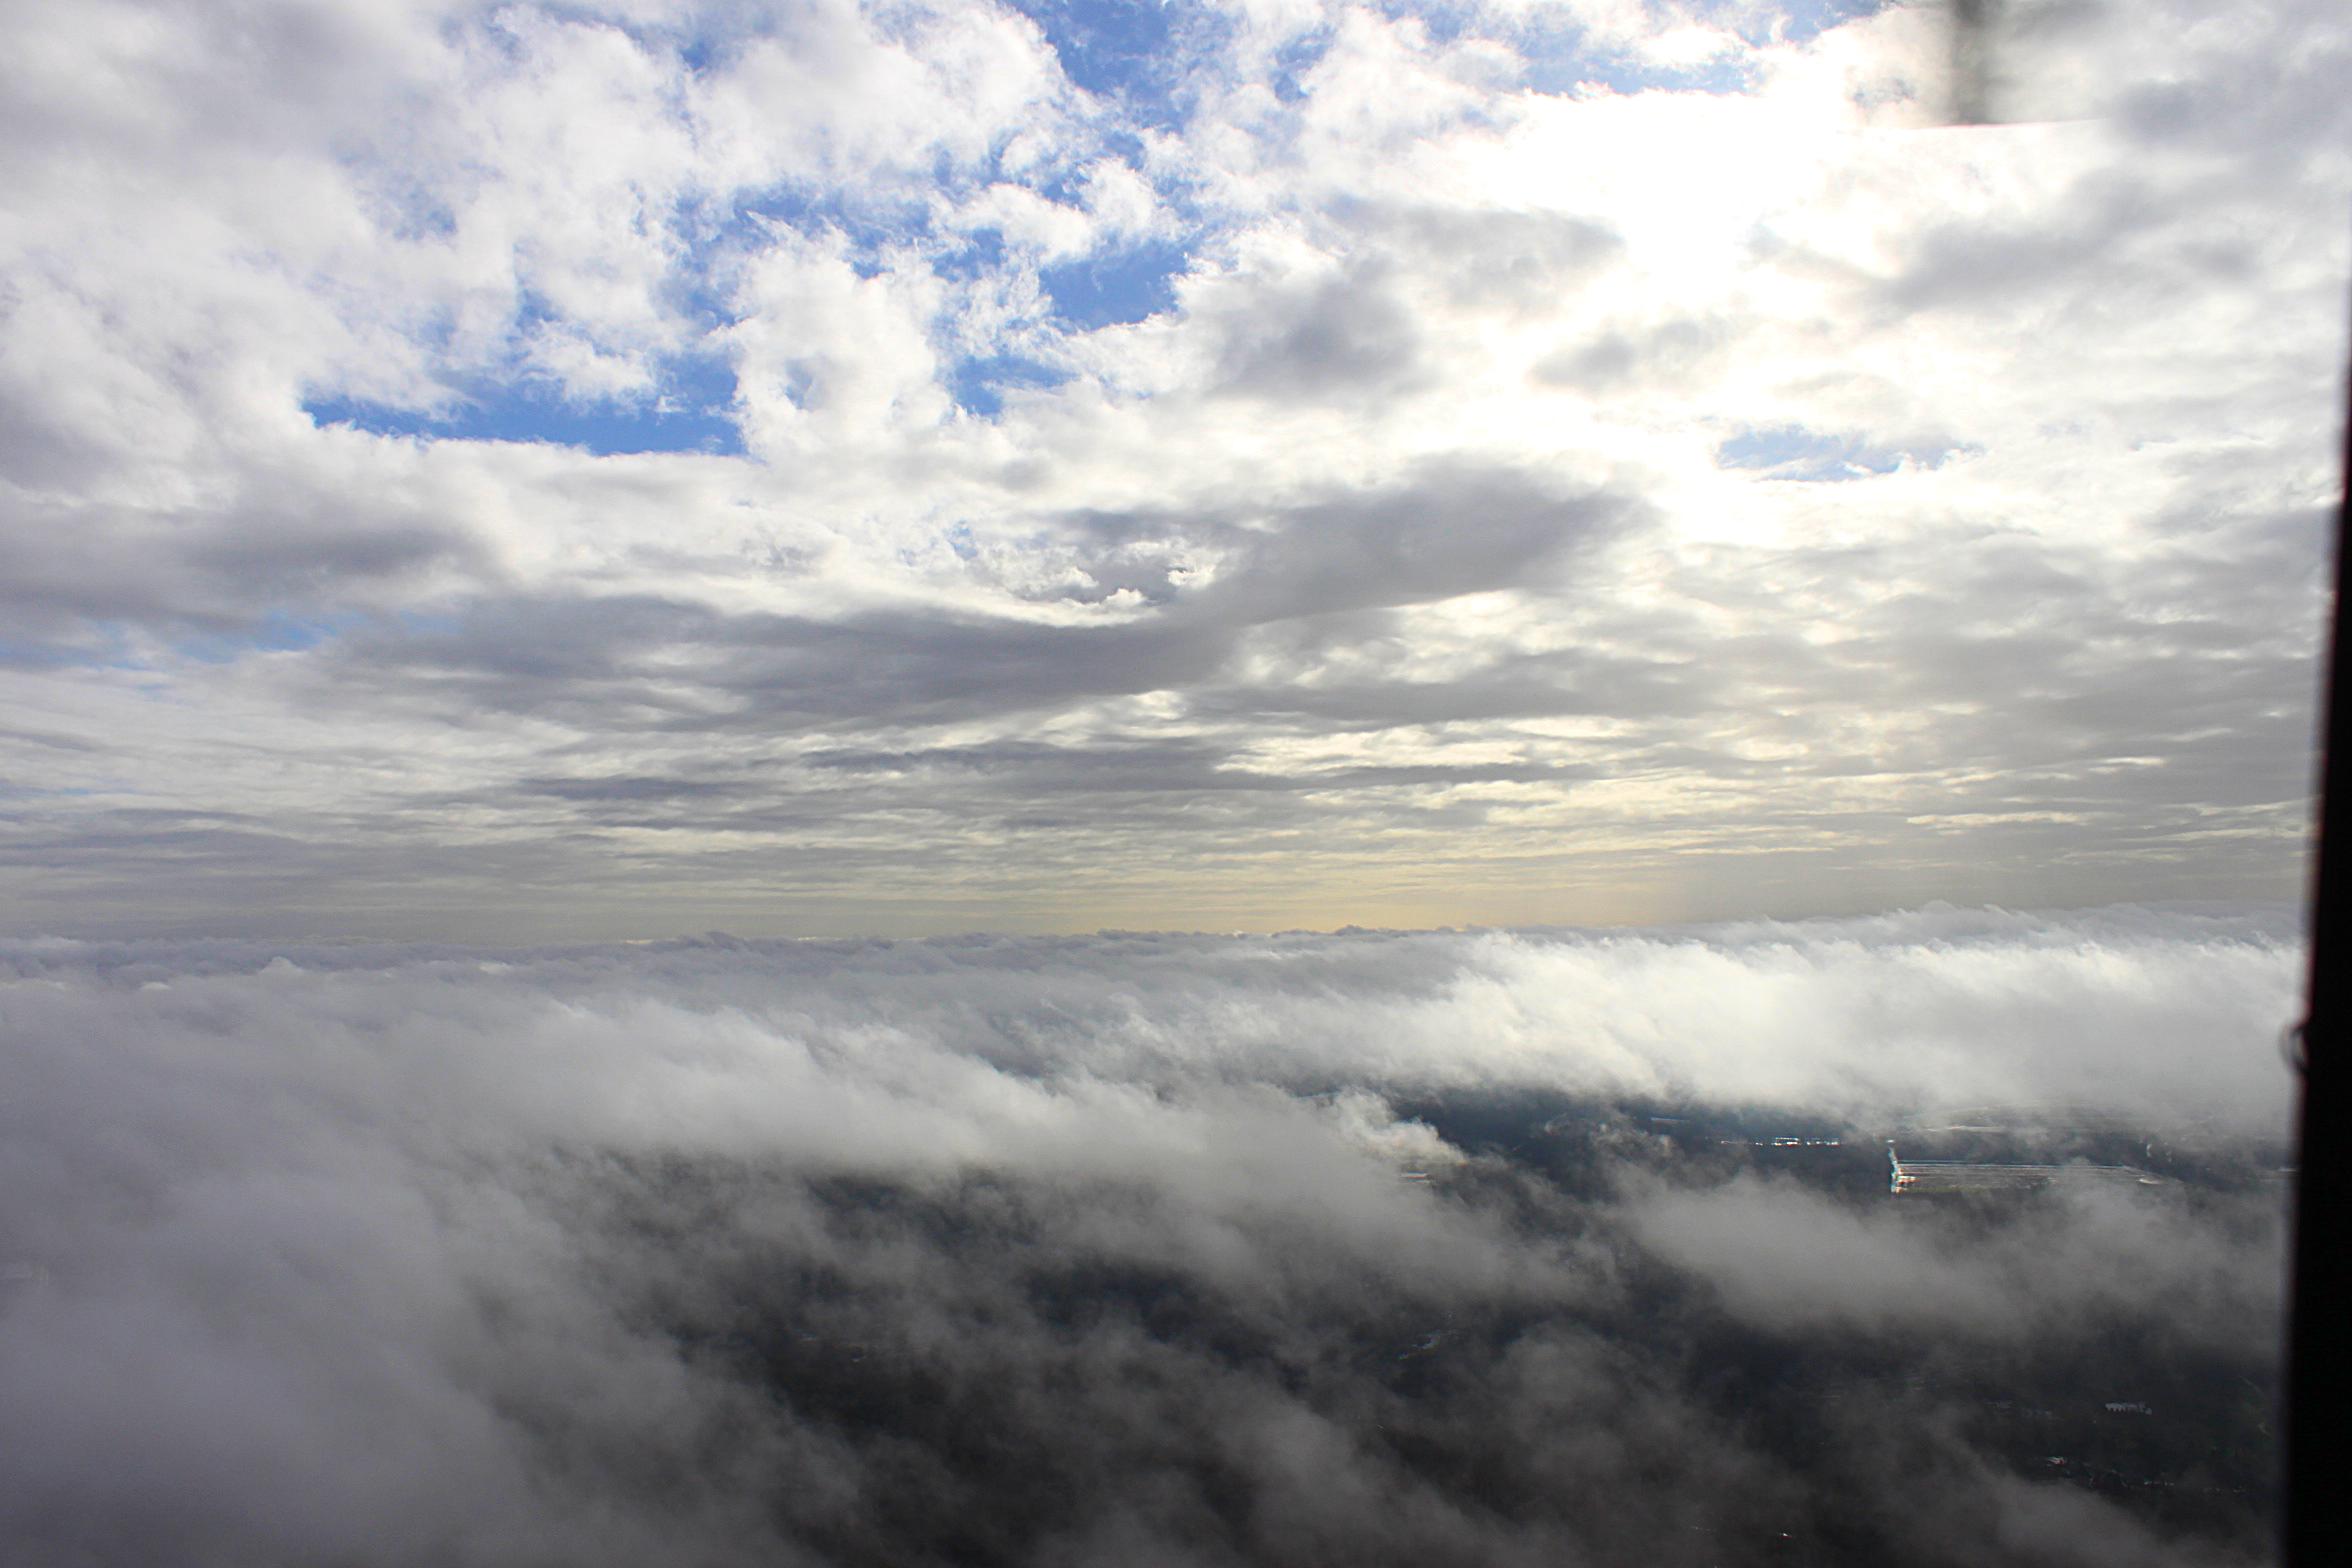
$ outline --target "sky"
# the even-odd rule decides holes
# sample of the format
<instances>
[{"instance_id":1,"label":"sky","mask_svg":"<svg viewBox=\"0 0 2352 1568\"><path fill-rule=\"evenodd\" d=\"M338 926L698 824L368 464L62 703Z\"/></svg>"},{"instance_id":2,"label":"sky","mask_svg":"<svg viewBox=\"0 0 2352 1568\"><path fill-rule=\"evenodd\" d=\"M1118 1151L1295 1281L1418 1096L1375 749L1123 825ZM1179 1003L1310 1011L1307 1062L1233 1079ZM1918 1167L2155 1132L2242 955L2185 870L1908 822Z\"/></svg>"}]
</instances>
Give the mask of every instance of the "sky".
<instances>
[{"instance_id":1,"label":"sky","mask_svg":"<svg viewBox=\"0 0 2352 1568\"><path fill-rule=\"evenodd\" d=\"M2342 407L2352 174L2352 21L2327 0L2005 7L1977 123L1957 124L1945 13L1863 3L1074 4L152 3L9 4L0 142L0 929L26 933L604 942L721 929L751 936L1734 921L1919 906L2293 900L2301 891L2321 589Z\"/></svg>"},{"instance_id":2,"label":"sky","mask_svg":"<svg viewBox=\"0 0 2352 1568\"><path fill-rule=\"evenodd\" d=\"M283 1565L1713 1563L1840 1537L1870 1561L2231 1568L2259 1562L2279 1307L2312 723L2352 282L2352 21L2333 0L2006 0L1960 73L1948 10L1859 0L1461 1L0 1L0 1183L0 1555L65 1564ZM2173 1478L2236 1535L2011 1466L1985 1434L1985 1389L2075 1388L2218 1402L2168 1428L2247 1447ZM1880 1136L2001 1111L2110 1119L2180 1181L2068 1173L2009 1208L1889 1197ZM1842 1137L1818 1181L1656 1131L1659 1106Z\"/></svg>"}]
</instances>

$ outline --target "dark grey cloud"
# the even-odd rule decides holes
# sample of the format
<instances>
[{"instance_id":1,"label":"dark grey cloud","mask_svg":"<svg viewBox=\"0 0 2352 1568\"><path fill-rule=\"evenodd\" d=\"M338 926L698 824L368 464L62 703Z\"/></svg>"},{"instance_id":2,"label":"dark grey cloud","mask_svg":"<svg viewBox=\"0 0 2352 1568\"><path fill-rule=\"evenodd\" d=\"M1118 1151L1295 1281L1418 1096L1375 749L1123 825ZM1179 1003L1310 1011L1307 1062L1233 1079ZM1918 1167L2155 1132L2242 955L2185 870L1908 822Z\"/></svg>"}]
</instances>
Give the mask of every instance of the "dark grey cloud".
<instances>
[{"instance_id":1,"label":"dark grey cloud","mask_svg":"<svg viewBox=\"0 0 2352 1568\"><path fill-rule=\"evenodd\" d=\"M1600 219L1551 211L1520 211L1486 207L1343 201L1334 204L1326 219L1346 235L1349 248L1358 255L1376 255L1414 274L1433 277L1455 305L1550 313L1561 305L1563 293L1617 259L1625 248L1621 235Z\"/></svg>"},{"instance_id":2,"label":"dark grey cloud","mask_svg":"<svg viewBox=\"0 0 2352 1568\"><path fill-rule=\"evenodd\" d=\"M2167 214L2167 187L2122 169L2087 177L2068 204L2066 220L2057 226L1993 226L1956 220L1933 226L1916 237L1898 272L1883 287L1887 310L1903 314L1925 309L2006 310L2022 299L2061 290L2062 300L2083 299L2119 286L2144 291L2135 308L2149 308L2164 298L2176 298L2179 280L2125 266L2119 249L2159 226Z\"/></svg>"},{"instance_id":3,"label":"dark grey cloud","mask_svg":"<svg viewBox=\"0 0 2352 1568\"><path fill-rule=\"evenodd\" d=\"M1064 793L1300 790L1432 785L1489 781L1558 781L1564 774L1557 768L1521 763L1342 766L1303 772L1281 773L1230 765L1227 753L1207 746L1177 744L1074 748L1004 741L990 745L908 752L820 751L804 756L805 766L866 776L936 771L964 774L985 791L991 783L1044 796Z\"/></svg>"},{"instance_id":4,"label":"dark grey cloud","mask_svg":"<svg viewBox=\"0 0 2352 1568\"><path fill-rule=\"evenodd\" d=\"M608 803L629 806L668 802L696 803L741 796L745 787L737 782L638 775L590 775L574 777L545 777L517 780L516 790L574 803Z\"/></svg>"},{"instance_id":5,"label":"dark grey cloud","mask_svg":"<svg viewBox=\"0 0 2352 1568\"><path fill-rule=\"evenodd\" d=\"M1182 592L1162 590L1159 605L1132 620L1076 624L932 609L855 610L833 618L721 612L696 603L648 596L490 597L461 606L441 628L380 619L357 629L331 649L337 679L480 707L516 709L627 727L809 729L827 725L917 723L1051 709L1087 699L1193 687L1212 679L1250 628L1542 585L1630 532L1640 511L1622 496L1568 490L1521 473L1445 463L1391 487L1272 506L1257 514L1081 515L1047 522L1091 566L1100 555L1120 562L1145 538L1180 565L1187 550L1215 554L1214 580Z\"/></svg>"},{"instance_id":6,"label":"dark grey cloud","mask_svg":"<svg viewBox=\"0 0 2352 1568\"><path fill-rule=\"evenodd\" d=\"M1056 885L1201 874L1304 836L1330 873L1494 886L1496 845L1471 838L1534 808L1511 853L1576 855L1591 876L1671 879L1687 898L1828 914L1945 896L2061 905L2092 897L2265 896L2298 885L2322 528L2317 510L2189 512L2167 526L2172 545L2120 559L1994 526L1955 527L1940 540L1712 552L1686 561L1647 604L1627 603L1611 585L1656 569L1638 509L1496 473L1442 469L1398 489L1248 513L1072 515L1051 528L1082 559L1213 559L1211 579L1092 623L874 610L829 619L736 612L652 596L481 599L439 620L357 622L289 670L297 711L385 713L503 750L516 720L539 727L511 764L456 790L366 753L367 810L158 816L138 802L38 791L10 802L4 856L40 909L71 888L83 930L176 929L262 901L260 930L314 917L360 933L426 934L422 914L384 926L385 887L437 914L508 902L515 919L542 919L530 889L570 885L603 914L653 931L735 919L758 887L795 887L811 931L897 919L889 856L959 884L929 918L948 927L1050 919ZM1420 606L1493 591L1538 647L1484 639L1431 666ZM1743 805L1631 812L1594 786L1672 787L1694 779L1742 792ZM168 864L185 897L155 903L153 867ZM999 842L1020 843L1018 864L989 863ZM1166 921L1186 896L1162 882Z\"/></svg>"},{"instance_id":7,"label":"dark grey cloud","mask_svg":"<svg viewBox=\"0 0 2352 1568\"><path fill-rule=\"evenodd\" d=\"M2085 322L2159 319L2240 285L2280 246L2319 243L2331 220L2281 196L2326 169L2341 168L2336 154L2352 124L2340 86L2352 64L2345 42L2321 23L2325 5L2297 0L2241 19L2227 32L2165 31L2152 12L2113 5L2013 7L2018 16L2046 18L2046 35L2013 46L2022 74L2004 116L2069 124L2084 138L2103 139L2110 154L2066 172L2064 200L2033 225L1955 216L1912 234L1870 286L1869 303L1898 315L1931 309L1984 313L2024 307ZM2134 62L2163 61L2163 69L2142 77Z\"/></svg>"},{"instance_id":8,"label":"dark grey cloud","mask_svg":"<svg viewBox=\"0 0 2352 1568\"><path fill-rule=\"evenodd\" d=\"M1264 399L1323 398L1357 399L1402 393L1431 380L1431 371L1421 362L1424 350L1411 308L1394 287L1394 269L1379 261L1365 261L1331 276L1280 289L1254 292L1246 312L1228 321L1216 385L1222 393Z\"/></svg>"},{"instance_id":9,"label":"dark grey cloud","mask_svg":"<svg viewBox=\"0 0 2352 1568\"><path fill-rule=\"evenodd\" d=\"M2247 30L2234 37L2197 39L2198 84L2181 79L2127 82L2102 106L2115 115L2125 133L2144 144L2194 149L2201 157L2273 158L2280 147L2341 145L2341 134L2352 118L2337 87L2352 64L2352 44L2309 23L2328 14L2322 0L2301 0L2267 16L2247 18ZM2259 47L2289 37L2300 40L2295 48ZM2128 11L2116 18L2130 26ZM2226 58L2227 68L2212 70Z\"/></svg>"},{"instance_id":10,"label":"dark grey cloud","mask_svg":"<svg viewBox=\"0 0 2352 1568\"><path fill-rule=\"evenodd\" d=\"M1433 466L1406 482L1378 492L1312 502L1278 513L1260 533L1220 533L1238 557L1201 595L1196 612L1255 623L1361 609L1430 603L1483 591L1551 586L1564 565L1632 532L1645 519L1637 501L1619 494L1568 491L1537 476L1457 462Z\"/></svg>"},{"instance_id":11,"label":"dark grey cloud","mask_svg":"<svg viewBox=\"0 0 2352 1568\"><path fill-rule=\"evenodd\" d=\"M0 532L0 599L20 636L37 636L63 656L103 643L127 623L166 636L254 632L275 612L314 616L422 585L439 569L479 567L480 545L451 523L382 514L321 496L308 516L271 507L163 509L161 516L94 518L88 508L18 498Z\"/></svg>"},{"instance_id":12,"label":"dark grey cloud","mask_svg":"<svg viewBox=\"0 0 2352 1568\"><path fill-rule=\"evenodd\" d=\"M1574 289L1620 255L1624 244L1614 230L1596 219L1556 213L1342 200L1320 215L1339 263L1330 270L1244 291L1205 286L1193 295L1193 315L1221 343L1212 394L1284 402L1401 397L1440 383L1448 344L1430 338L1421 301L1432 294L1460 310L1527 316L1554 313Z\"/></svg>"},{"instance_id":13,"label":"dark grey cloud","mask_svg":"<svg viewBox=\"0 0 2352 1568\"><path fill-rule=\"evenodd\" d=\"M1611 330L1559 350L1538 361L1533 372L1539 383L1608 392L1635 384L1674 385L1697 371L1728 348L1734 333L1729 323L1715 318L1681 317L1634 329Z\"/></svg>"}]
</instances>

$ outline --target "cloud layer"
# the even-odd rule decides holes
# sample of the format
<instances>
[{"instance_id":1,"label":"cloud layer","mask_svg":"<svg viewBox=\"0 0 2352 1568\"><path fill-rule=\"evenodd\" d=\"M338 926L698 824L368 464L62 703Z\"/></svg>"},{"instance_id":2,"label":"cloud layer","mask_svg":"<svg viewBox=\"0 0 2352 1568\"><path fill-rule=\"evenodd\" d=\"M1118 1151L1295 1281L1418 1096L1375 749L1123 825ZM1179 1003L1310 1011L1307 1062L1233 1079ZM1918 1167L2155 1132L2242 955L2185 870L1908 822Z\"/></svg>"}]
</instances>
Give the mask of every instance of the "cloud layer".
<instances>
[{"instance_id":1,"label":"cloud layer","mask_svg":"<svg viewBox=\"0 0 2352 1568\"><path fill-rule=\"evenodd\" d=\"M2288 1088L2272 1035L2294 996L2296 945L2274 915L2122 913L2058 921L1936 910L1882 920L1611 937L1556 933L670 945L540 952L21 942L0 951L11 1073L0 1128L0 1390L16 1436L0 1459L0 1538L44 1563L348 1563L1534 1561L1762 1561L1784 1533L1814 1553L1898 1549L1926 1560L2183 1563L2241 1561L2260 1540L2026 1480L1987 1455L1983 1399L2078 1363L2111 1369L2117 1397L2220 1386L2259 1411L2274 1367L2280 1220L2276 1193L2068 1186L2006 1225L1885 1197L1874 1145L1857 1150L1866 1199L1675 1154L1613 1104L1744 1107L1861 1137L1920 1111L1980 1100L2101 1107L2213 1149L2276 1143ZM2191 1477L2258 1522L2263 1472L2249 1449Z\"/></svg>"},{"instance_id":2,"label":"cloud layer","mask_svg":"<svg viewBox=\"0 0 2352 1568\"><path fill-rule=\"evenodd\" d=\"M2291 896L2300 867L2318 586L2340 379L2352 40L2333 6L2030 8L1986 102L2009 123L1949 127L1942 13L1916 7L1211 5L185 5L25 7L0 120L0 507L1 888L14 929L579 940L673 934L1673 919L1964 903Z\"/></svg>"}]
</instances>

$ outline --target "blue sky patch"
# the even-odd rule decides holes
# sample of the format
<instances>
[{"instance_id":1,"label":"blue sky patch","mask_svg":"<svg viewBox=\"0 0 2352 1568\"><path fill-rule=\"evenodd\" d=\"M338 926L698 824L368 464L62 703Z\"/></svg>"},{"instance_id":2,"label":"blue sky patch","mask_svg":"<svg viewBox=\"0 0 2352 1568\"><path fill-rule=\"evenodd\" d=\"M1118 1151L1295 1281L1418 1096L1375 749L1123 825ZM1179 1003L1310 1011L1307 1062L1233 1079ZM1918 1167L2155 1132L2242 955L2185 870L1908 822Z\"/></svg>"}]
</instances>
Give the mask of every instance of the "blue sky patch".
<instances>
[{"instance_id":1,"label":"blue sky patch","mask_svg":"<svg viewBox=\"0 0 2352 1568\"><path fill-rule=\"evenodd\" d=\"M334 396L306 397L302 409L320 426L339 424L374 434L444 439L542 443L575 447L600 456L672 451L740 455L744 450L741 433L730 411L735 388L732 366L714 354L673 360L665 369L661 398L627 402L574 403L537 380L471 387L468 401L441 411L423 411Z\"/></svg>"},{"instance_id":2,"label":"blue sky patch","mask_svg":"<svg viewBox=\"0 0 2352 1568\"><path fill-rule=\"evenodd\" d=\"M78 638L56 639L0 637L0 667L27 670L90 669L145 669L147 663L131 651L130 626L117 619L87 620L77 628Z\"/></svg>"},{"instance_id":3,"label":"blue sky patch","mask_svg":"<svg viewBox=\"0 0 2352 1568\"><path fill-rule=\"evenodd\" d=\"M233 631L217 631L175 638L170 645L173 652L202 663L227 664L249 653L306 651L340 634L358 618L353 616L298 616L282 610L271 610L250 626Z\"/></svg>"},{"instance_id":4,"label":"blue sky patch","mask_svg":"<svg viewBox=\"0 0 2352 1568\"><path fill-rule=\"evenodd\" d=\"M1649 65L1624 55L1587 53L1580 38L1573 38L1554 49L1530 47L1527 57L1527 82L1534 91L1550 94L1570 93L1587 84L1600 84L1619 94L1631 95L1646 91L1694 91L1717 95L1744 93L1752 84L1752 72L1737 59L1719 59L1684 68Z\"/></svg>"},{"instance_id":5,"label":"blue sky patch","mask_svg":"<svg viewBox=\"0 0 2352 1568\"><path fill-rule=\"evenodd\" d=\"M990 418L1001 412L1006 390L1052 388L1071 380L1070 374L1040 361L1015 354L1002 353L965 359L953 367L945 382L957 405L967 412Z\"/></svg>"},{"instance_id":6,"label":"blue sky patch","mask_svg":"<svg viewBox=\"0 0 2352 1568\"><path fill-rule=\"evenodd\" d=\"M1785 0L1780 12L1785 22L1781 36L1792 41L1805 41L1844 23L1873 15L1886 9L1891 0ZM1765 42L1769 35L1769 29L1759 25L1752 30L1751 42Z\"/></svg>"},{"instance_id":7,"label":"blue sky patch","mask_svg":"<svg viewBox=\"0 0 2352 1568\"><path fill-rule=\"evenodd\" d=\"M817 190L777 186L740 201L720 221L709 245L696 247L701 259L732 249L754 251L765 249L770 225L780 225L807 236L837 233L849 242L850 261L862 277L880 272L879 254L883 249L924 239L932 229L926 206L905 195L870 196L848 188ZM954 183L942 177L942 187Z\"/></svg>"},{"instance_id":8,"label":"blue sky patch","mask_svg":"<svg viewBox=\"0 0 2352 1568\"><path fill-rule=\"evenodd\" d=\"M1139 321L1175 307L1175 281L1189 267L1189 252L1174 242L1155 241L1109 255L1040 270L1040 282L1051 300L1056 321L1081 329Z\"/></svg>"},{"instance_id":9,"label":"blue sky patch","mask_svg":"<svg viewBox=\"0 0 2352 1568\"><path fill-rule=\"evenodd\" d=\"M933 269L940 277L965 283L992 274L1004 265L1006 248L1001 231L994 227L972 231L957 246L934 259Z\"/></svg>"},{"instance_id":10,"label":"blue sky patch","mask_svg":"<svg viewBox=\"0 0 2352 1568\"><path fill-rule=\"evenodd\" d=\"M1038 25L1056 52L1066 77L1089 92L1120 101L1134 119L1159 127L1175 126L1184 118L1177 91L1180 76L1175 57L1213 47L1215 38L1200 36L1207 29L1231 30L1231 21L1160 0L1011 0L1012 5ZM1180 26L1190 37L1178 38Z\"/></svg>"},{"instance_id":11,"label":"blue sky patch","mask_svg":"<svg viewBox=\"0 0 2352 1568\"><path fill-rule=\"evenodd\" d=\"M1647 64L1625 54L1595 48L1588 34L1564 18L1530 22L1513 40L1527 59L1529 85L1542 93L1568 92L1586 83L1597 83L1621 94L1657 90L1736 94L1753 87L1751 72L1729 58L1682 68ZM1801 43L1844 23L1885 10L1889 0L1795 0L1771 12L1756 12L1730 5L1699 6L1696 19L1732 31L1753 47L1770 44L1777 33L1782 40Z\"/></svg>"},{"instance_id":12,"label":"blue sky patch","mask_svg":"<svg viewBox=\"0 0 2352 1568\"><path fill-rule=\"evenodd\" d=\"M1795 425L1745 430L1718 446L1715 456L1718 467L1759 472L1769 479L1808 482L1841 482L1893 473L1907 461L1927 469L1940 466L1956 449L1948 446L1927 450L1869 444L1860 435L1824 433Z\"/></svg>"},{"instance_id":13,"label":"blue sky patch","mask_svg":"<svg viewBox=\"0 0 2352 1568\"><path fill-rule=\"evenodd\" d=\"M1416 3L1412 0L1381 0L1376 9L1390 22L1417 22L1431 40L1441 45L1455 43L1470 32L1478 17L1474 7L1439 3Z\"/></svg>"},{"instance_id":14,"label":"blue sky patch","mask_svg":"<svg viewBox=\"0 0 2352 1568\"><path fill-rule=\"evenodd\" d=\"M1175 20L1162 0L1013 0L1013 6L1037 24L1057 54L1064 72L1072 82L1090 92L1108 96L1123 95L1148 80L1170 49Z\"/></svg>"},{"instance_id":15,"label":"blue sky patch","mask_svg":"<svg viewBox=\"0 0 2352 1568\"><path fill-rule=\"evenodd\" d=\"M1321 28L1288 41L1274 54L1271 86L1278 100L1288 103L1301 101L1307 96L1303 78L1317 66L1328 52L1332 36L1331 29Z\"/></svg>"}]
</instances>

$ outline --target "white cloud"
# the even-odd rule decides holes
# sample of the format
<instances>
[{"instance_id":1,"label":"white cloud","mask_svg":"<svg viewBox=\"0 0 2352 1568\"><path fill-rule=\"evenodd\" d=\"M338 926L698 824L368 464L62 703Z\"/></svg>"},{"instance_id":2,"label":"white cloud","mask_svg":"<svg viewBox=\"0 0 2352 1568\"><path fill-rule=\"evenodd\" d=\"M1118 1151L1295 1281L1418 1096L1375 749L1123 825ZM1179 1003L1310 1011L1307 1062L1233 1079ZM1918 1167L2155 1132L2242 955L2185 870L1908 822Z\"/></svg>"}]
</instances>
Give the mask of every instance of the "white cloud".
<instances>
[{"instance_id":1,"label":"white cloud","mask_svg":"<svg viewBox=\"0 0 2352 1568\"><path fill-rule=\"evenodd\" d=\"M1130 95L1079 88L1044 23L990 7L77 7L28 20L5 123L4 570L13 622L0 721L31 735L7 875L19 925L174 926L223 903L233 835L262 920L421 935L453 908L573 937L746 923L760 930L1641 919L1958 901L2290 896L2300 885L2309 699L2342 333L2345 40L2328 8L2281 4L2048 38L2013 69L2067 121L1928 129L1943 43L1923 8L1898 6L1800 38L1763 11L1502 7L1452 20L1267 5L1184 19ZM558 431L672 411L739 434L747 454L630 454L319 427L305 397L451 419L492 406ZM1490 496L1606 494L1621 528L1552 575L1445 574ZM1319 529L1394 569L1378 590L1251 601L1227 569L1309 553ZM1045 272L1096 268L1126 321L1080 327ZM1190 758L1166 789L1099 789L1106 757ZM1640 85L1703 54L1741 91ZM1816 456L1735 468L1718 454L1743 439ZM146 851L166 818L187 852L167 878ZM495 863L506 895L452 873Z\"/></svg>"},{"instance_id":2,"label":"white cloud","mask_svg":"<svg viewBox=\"0 0 2352 1568\"><path fill-rule=\"evenodd\" d=\"M1812 1494L1929 1495L1977 1529L2008 1506L1958 1438L1929 1441L1913 1480L1827 1449L1804 1470L1710 1413L1692 1336L1760 1332L1834 1358L1853 1333L1933 1368L1946 1347L2088 1349L2139 1332L2254 1376L2272 1364L2277 1206L2068 1197L1992 1229L1828 1200L1782 1183L1605 1166L1586 1191L1560 1192L1403 1109L1494 1104L1498 1135L1523 1140L1573 1094L1655 1094L1881 1118L1950 1096L2092 1094L2165 1124L2234 1107L2248 1136L2275 1137L2285 1084L2266 1034L2293 990L2294 944L2268 915L2120 913L2063 920L1934 911L1865 923L1727 928L1662 937L1454 934L669 945L546 951L17 942L0 949L12 1067L0 1122L0 1386L19 1438L0 1457L0 1534L28 1555L127 1563L169 1548L196 1562L734 1562L933 1552L959 1529L1041 1552L1059 1532L1120 1534L1263 1561L1334 1539L1377 1562L1448 1547L1492 1561L1604 1548L1663 1509L1732 1530L1756 1507L1798 1518ZM1857 1372L1856 1453L1946 1423ZM1481 1459L1517 1488L1475 1508L1410 1459L1415 1441ZM1182 1505L1209 1454L1254 1455L1232 1518ZM1003 1432L1061 1500L1028 1512L1009 1469L964 1443ZM1557 1503L1600 1484L1623 1501L1610 1519ZM2035 1550L2062 1551L2067 1527L2013 1521ZM1397 1387L1427 1355L1437 1381Z\"/></svg>"}]
</instances>

